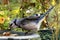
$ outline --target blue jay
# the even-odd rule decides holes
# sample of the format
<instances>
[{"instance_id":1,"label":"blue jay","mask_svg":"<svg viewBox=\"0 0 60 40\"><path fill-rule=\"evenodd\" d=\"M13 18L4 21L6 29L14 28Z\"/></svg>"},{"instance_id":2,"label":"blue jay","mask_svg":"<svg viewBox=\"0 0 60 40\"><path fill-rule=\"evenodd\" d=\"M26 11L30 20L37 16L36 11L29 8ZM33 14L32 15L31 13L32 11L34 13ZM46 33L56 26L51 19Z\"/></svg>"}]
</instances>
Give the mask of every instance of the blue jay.
<instances>
[{"instance_id":1,"label":"blue jay","mask_svg":"<svg viewBox=\"0 0 60 40\"><path fill-rule=\"evenodd\" d=\"M47 14L49 14L49 13L53 8L53 6L51 6L48 10L48 11L43 14L39 16L38 15L34 16L27 17L25 18L17 19L17 18L10 22L10 28L17 28L15 27L21 28L26 30L39 31L41 24Z\"/></svg>"}]
</instances>

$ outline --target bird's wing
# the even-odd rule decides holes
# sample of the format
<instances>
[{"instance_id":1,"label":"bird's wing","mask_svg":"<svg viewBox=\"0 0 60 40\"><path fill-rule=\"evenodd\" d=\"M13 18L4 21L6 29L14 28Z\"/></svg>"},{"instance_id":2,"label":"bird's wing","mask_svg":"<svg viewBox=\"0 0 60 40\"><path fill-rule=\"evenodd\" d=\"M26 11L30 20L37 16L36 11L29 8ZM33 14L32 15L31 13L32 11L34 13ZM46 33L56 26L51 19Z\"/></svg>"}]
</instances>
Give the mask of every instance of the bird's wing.
<instances>
[{"instance_id":1,"label":"bird's wing","mask_svg":"<svg viewBox=\"0 0 60 40\"><path fill-rule=\"evenodd\" d=\"M37 23L38 19L39 18L33 19L35 18L25 18L25 19L20 21L20 24L24 25L30 23L30 22L34 22Z\"/></svg>"},{"instance_id":2,"label":"bird's wing","mask_svg":"<svg viewBox=\"0 0 60 40\"><path fill-rule=\"evenodd\" d=\"M35 30L33 31L37 30L37 26L35 22L33 22L29 21L31 22L26 22L23 24L21 24L21 28L23 28L27 30Z\"/></svg>"},{"instance_id":3,"label":"bird's wing","mask_svg":"<svg viewBox=\"0 0 60 40\"><path fill-rule=\"evenodd\" d=\"M31 17L27 17L26 19L31 20L35 20L39 18L39 16L29 16Z\"/></svg>"}]
</instances>

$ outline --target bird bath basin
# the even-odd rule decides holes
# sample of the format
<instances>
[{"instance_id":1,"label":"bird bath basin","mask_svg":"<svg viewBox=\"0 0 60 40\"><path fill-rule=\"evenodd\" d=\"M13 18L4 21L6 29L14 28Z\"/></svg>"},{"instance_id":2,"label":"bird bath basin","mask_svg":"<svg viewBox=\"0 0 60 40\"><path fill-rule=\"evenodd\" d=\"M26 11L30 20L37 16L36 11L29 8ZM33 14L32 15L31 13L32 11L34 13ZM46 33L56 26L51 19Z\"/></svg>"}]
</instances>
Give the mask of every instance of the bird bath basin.
<instances>
[{"instance_id":1,"label":"bird bath basin","mask_svg":"<svg viewBox=\"0 0 60 40\"><path fill-rule=\"evenodd\" d=\"M4 36L0 35L0 40L4 40L13 39L20 39L20 40L24 39L25 40L25 39L29 40L35 38L33 39L38 38L41 36L37 34L26 35L24 34L26 33L22 32L10 31L11 34L18 34L18 36L11 36L13 35L9 36ZM5 32L9 32L6 30L2 31L0 31L0 34L3 34Z\"/></svg>"}]
</instances>

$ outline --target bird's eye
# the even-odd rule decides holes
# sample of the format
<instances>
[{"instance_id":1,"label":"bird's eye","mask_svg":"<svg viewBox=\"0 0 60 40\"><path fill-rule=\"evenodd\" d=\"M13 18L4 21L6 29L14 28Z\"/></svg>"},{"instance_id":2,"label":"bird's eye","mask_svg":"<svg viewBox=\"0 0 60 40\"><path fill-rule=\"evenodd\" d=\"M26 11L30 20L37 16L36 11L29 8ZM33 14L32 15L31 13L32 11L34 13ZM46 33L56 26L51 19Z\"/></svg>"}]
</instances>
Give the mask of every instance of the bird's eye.
<instances>
[{"instance_id":1,"label":"bird's eye","mask_svg":"<svg viewBox=\"0 0 60 40\"><path fill-rule=\"evenodd\" d=\"M38 16L38 14L35 15Z\"/></svg>"},{"instance_id":2,"label":"bird's eye","mask_svg":"<svg viewBox=\"0 0 60 40\"><path fill-rule=\"evenodd\" d=\"M35 16L40 16L40 14L36 14Z\"/></svg>"}]
</instances>

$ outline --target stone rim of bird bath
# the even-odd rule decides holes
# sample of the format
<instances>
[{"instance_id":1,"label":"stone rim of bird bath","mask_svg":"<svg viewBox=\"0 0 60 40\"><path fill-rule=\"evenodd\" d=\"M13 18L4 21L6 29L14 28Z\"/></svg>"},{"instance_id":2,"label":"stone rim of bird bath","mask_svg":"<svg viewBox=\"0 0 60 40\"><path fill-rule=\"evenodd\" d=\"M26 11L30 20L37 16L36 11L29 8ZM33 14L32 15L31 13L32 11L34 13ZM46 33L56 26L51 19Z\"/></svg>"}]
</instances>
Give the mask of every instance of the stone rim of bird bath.
<instances>
[{"instance_id":1,"label":"stone rim of bird bath","mask_svg":"<svg viewBox=\"0 0 60 40\"><path fill-rule=\"evenodd\" d=\"M33 39L38 38L41 36L37 34L33 34L33 35L21 36L0 36L0 39L6 39L10 38L15 39L32 39L35 38Z\"/></svg>"},{"instance_id":2,"label":"stone rim of bird bath","mask_svg":"<svg viewBox=\"0 0 60 40\"><path fill-rule=\"evenodd\" d=\"M26 36L24 32L22 32L10 31L12 34L18 34L18 36L0 36L0 39L9 39L7 38L16 39L32 39L35 38L33 39L38 38L40 37L40 35L35 33L33 34L27 35ZM5 31L0 31L0 35L1 34L4 32L10 32L7 30L3 30Z\"/></svg>"}]
</instances>

